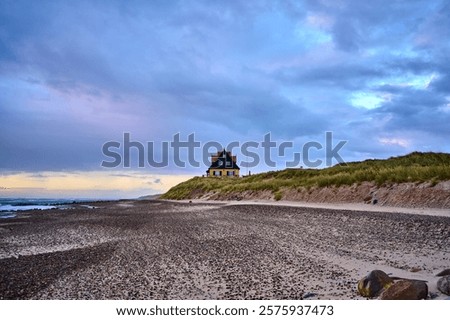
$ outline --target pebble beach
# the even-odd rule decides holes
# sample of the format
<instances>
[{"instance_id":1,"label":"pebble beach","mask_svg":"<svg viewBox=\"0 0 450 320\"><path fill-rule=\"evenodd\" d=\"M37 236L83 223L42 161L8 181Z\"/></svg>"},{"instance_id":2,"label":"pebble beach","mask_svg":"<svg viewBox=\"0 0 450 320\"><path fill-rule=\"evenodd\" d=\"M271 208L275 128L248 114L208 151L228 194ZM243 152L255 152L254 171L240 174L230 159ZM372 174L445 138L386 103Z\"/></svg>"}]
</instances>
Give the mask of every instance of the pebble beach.
<instances>
[{"instance_id":1,"label":"pebble beach","mask_svg":"<svg viewBox=\"0 0 450 320\"><path fill-rule=\"evenodd\" d=\"M436 289L436 273L450 267L450 215L440 215L355 209L267 204L216 202L184 202L148 200L92 202L87 205L76 204L70 209L37 210L19 212L15 218L0 220L0 299L294 299L363 299L357 292L357 281L371 270L379 269L394 277L427 281L430 300L447 298Z\"/></svg>"}]
</instances>

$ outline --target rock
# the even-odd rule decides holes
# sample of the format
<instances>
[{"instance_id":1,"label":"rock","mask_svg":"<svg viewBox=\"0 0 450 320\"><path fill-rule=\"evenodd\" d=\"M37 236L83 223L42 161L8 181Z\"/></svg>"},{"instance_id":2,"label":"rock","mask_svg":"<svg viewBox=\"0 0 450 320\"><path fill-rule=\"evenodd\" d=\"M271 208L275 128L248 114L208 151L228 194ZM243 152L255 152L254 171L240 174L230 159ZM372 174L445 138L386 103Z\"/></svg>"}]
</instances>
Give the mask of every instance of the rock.
<instances>
[{"instance_id":1,"label":"rock","mask_svg":"<svg viewBox=\"0 0 450 320\"><path fill-rule=\"evenodd\" d=\"M426 299L428 295L428 288L426 283L422 281L401 280L401 281L395 283L388 288L384 291L382 293L380 297L381 300L417 300Z\"/></svg>"},{"instance_id":2,"label":"rock","mask_svg":"<svg viewBox=\"0 0 450 320\"><path fill-rule=\"evenodd\" d=\"M438 280L437 285L438 290L443 293L449 296L450 296L450 275L446 275Z\"/></svg>"},{"instance_id":3,"label":"rock","mask_svg":"<svg viewBox=\"0 0 450 320\"><path fill-rule=\"evenodd\" d=\"M316 295L315 293L307 292L309 293L305 293L302 297L302 299L306 299L311 298L316 296Z\"/></svg>"},{"instance_id":4,"label":"rock","mask_svg":"<svg viewBox=\"0 0 450 320\"><path fill-rule=\"evenodd\" d=\"M429 298L432 299L434 299L438 297L439 295L437 293L431 292L429 294Z\"/></svg>"},{"instance_id":5,"label":"rock","mask_svg":"<svg viewBox=\"0 0 450 320\"><path fill-rule=\"evenodd\" d=\"M416 267L414 267L410 269L409 272L415 273L420 271L423 269Z\"/></svg>"},{"instance_id":6,"label":"rock","mask_svg":"<svg viewBox=\"0 0 450 320\"><path fill-rule=\"evenodd\" d=\"M450 269L446 269L442 271L435 276L439 276L438 277L446 276L450 275Z\"/></svg>"},{"instance_id":7,"label":"rock","mask_svg":"<svg viewBox=\"0 0 450 320\"><path fill-rule=\"evenodd\" d=\"M392 285L393 281L386 273L380 270L372 270L368 275L361 279L358 283L358 292L364 297L375 297L379 295L381 291L388 288Z\"/></svg>"}]
</instances>

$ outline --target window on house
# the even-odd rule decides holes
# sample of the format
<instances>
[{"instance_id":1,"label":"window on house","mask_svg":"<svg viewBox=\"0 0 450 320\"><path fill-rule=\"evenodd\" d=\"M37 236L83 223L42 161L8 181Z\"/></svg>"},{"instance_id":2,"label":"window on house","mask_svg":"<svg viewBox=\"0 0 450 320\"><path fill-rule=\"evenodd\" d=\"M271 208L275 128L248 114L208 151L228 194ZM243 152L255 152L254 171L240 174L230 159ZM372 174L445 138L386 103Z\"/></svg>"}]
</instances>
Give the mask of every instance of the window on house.
<instances>
[{"instance_id":1,"label":"window on house","mask_svg":"<svg viewBox=\"0 0 450 320\"><path fill-rule=\"evenodd\" d=\"M221 175L221 171L213 171L213 175L216 176L220 176Z\"/></svg>"},{"instance_id":2,"label":"window on house","mask_svg":"<svg viewBox=\"0 0 450 320\"><path fill-rule=\"evenodd\" d=\"M234 176L234 171L227 171L227 176Z\"/></svg>"}]
</instances>

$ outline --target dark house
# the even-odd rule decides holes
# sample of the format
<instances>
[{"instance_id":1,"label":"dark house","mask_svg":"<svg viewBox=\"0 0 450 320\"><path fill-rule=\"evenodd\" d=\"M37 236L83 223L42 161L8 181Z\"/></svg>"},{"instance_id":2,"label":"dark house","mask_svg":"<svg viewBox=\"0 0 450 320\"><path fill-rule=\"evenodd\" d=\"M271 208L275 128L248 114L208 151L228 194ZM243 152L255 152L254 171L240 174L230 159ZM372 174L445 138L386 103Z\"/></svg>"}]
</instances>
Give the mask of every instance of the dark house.
<instances>
[{"instance_id":1,"label":"dark house","mask_svg":"<svg viewBox=\"0 0 450 320\"><path fill-rule=\"evenodd\" d=\"M236 162L236 156L234 156L228 151L224 150L220 151L216 154L211 155L211 165L206 172L207 176L216 176L221 177L219 176L238 177L239 175L240 169Z\"/></svg>"}]
</instances>

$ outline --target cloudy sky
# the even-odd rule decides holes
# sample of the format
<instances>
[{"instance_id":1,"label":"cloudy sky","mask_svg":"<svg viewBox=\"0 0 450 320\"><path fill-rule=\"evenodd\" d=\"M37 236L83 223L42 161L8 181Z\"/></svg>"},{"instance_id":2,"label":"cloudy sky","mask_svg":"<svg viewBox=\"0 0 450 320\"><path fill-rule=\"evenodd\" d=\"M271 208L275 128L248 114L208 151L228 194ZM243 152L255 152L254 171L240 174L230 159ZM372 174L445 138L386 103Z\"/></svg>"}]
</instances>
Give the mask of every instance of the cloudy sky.
<instances>
[{"instance_id":1,"label":"cloudy sky","mask_svg":"<svg viewBox=\"0 0 450 320\"><path fill-rule=\"evenodd\" d=\"M171 141L177 132L184 141L193 132L198 142L216 141L224 145L232 141L261 141L268 131L277 143L289 141L301 152L303 143L313 141L324 142L325 132L332 131L335 141L348 141L340 153L345 161L379 158L405 154L415 150L450 152L450 5L448 1L377 0L232 1L2 1L0 6L0 196L54 196L105 197L132 196L160 192L190 176L204 174L205 166L180 168L171 163L166 168L137 168L137 152L132 152L131 168L101 168L102 161L111 159L102 154L102 145L109 141L123 142L123 133L129 133L133 141L154 142L156 159L161 156L161 141ZM278 169L284 168L284 161L274 156ZM253 172L272 169L260 164ZM317 151L314 156L319 159L326 156Z\"/></svg>"}]
</instances>

